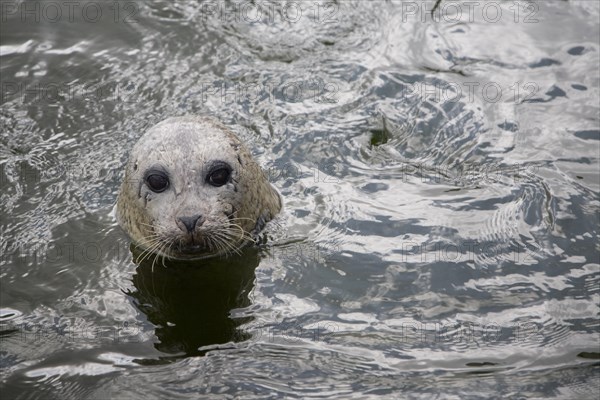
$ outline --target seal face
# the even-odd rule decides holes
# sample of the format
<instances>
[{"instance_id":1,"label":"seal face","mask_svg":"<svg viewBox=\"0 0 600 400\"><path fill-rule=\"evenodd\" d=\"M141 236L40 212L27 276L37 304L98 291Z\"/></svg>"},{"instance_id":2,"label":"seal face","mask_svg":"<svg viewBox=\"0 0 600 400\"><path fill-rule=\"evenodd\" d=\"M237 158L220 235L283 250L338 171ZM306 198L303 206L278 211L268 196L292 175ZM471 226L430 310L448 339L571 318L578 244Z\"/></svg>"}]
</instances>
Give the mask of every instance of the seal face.
<instances>
[{"instance_id":1,"label":"seal face","mask_svg":"<svg viewBox=\"0 0 600 400\"><path fill-rule=\"evenodd\" d=\"M170 118L159 123L147 131L134 146L127 165L117 202L117 219L119 224L137 244L149 252L175 258L197 258L214 255L235 253L246 244L280 211L282 204L280 196L267 180L263 171L240 140L227 128L215 119L207 117L187 116Z\"/></svg>"}]
</instances>

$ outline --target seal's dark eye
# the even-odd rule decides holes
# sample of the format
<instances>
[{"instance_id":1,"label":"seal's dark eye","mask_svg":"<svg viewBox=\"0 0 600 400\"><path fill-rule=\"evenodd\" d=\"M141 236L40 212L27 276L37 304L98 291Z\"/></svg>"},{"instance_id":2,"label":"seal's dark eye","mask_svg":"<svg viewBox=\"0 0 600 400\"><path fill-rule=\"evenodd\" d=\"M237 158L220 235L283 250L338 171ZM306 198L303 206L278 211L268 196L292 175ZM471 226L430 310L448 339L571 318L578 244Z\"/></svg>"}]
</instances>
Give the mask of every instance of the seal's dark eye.
<instances>
[{"instance_id":1,"label":"seal's dark eye","mask_svg":"<svg viewBox=\"0 0 600 400\"><path fill-rule=\"evenodd\" d=\"M220 168L210 173L208 177L208 182L212 185L217 187L225 185L228 181L230 176L230 170L226 168Z\"/></svg>"},{"instance_id":2,"label":"seal's dark eye","mask_svg":"<svg viewBox=\"0 0 600 400\"><path fill-rule=\"evenodd\" d=\"M148 186L153 192L158 193L165 191L169 185L169 180L167 176L161 173L152 173L146 177L146 182Z\"/></svg>"}]
</instances>

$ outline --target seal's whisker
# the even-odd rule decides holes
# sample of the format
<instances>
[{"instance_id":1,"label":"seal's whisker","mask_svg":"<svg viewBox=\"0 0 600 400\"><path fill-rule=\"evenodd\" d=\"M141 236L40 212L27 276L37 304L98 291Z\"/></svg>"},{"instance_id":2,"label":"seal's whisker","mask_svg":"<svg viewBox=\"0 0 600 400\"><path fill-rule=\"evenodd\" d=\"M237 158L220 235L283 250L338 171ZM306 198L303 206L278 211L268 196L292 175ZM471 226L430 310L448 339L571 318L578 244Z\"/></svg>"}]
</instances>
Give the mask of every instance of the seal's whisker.
<instances>
[{"instance_id":1,"label":"seal's whisker","mask_svg":"<svg viewBox=\"0 0 600 400\"><path fill-rule=\"evenodd\" d=\"M167 268L166 264L165 266L165 261L166 259L170 259L169 254L171 251L172 244L174 243L174 240L170 240L167 245L167 243L166 243L164 248L162 251L163 255L162 259L162 263L164 268Z\"/></svg>"},{"instance_id":2,"label":"seal's whisker","mask_svg":"<svg viewBox=\"0 0 600 400\"><path fill-rule=\"evenodd\" d=\"M164 240L160 235L154 234L140 244L146 249L139 255L143 257L139 261L140 263L144 261L153 254L162 252L161 249L163 248Z\"/></svg>"},{"instance_id":3,"label":"seal's whisker","mask_svg":"<svg viewBox=\"0 0 600 400\"><path fill-rule=\"evenodd\" d=\"M209 250L211 252L213 252L215 249L217 253L219 253L223 251L223 249L219 242L217 240L216 241L214 236L208 236L207 238Z\"/></svg>"},{"instance_id":4,"label":"seal's whisker","mask_svg":"<svg viewBox=\"0 0 600 400\"><path fill-rule=\"evenodd\" d=\"M154 268L155 264L159 257L160 257L164 267L164 249L166 248L167 244L163 242L160 243L159 243L155 250L155 255L151 268L152 273L154 273Z\"/></svg>"},{"instance_id":5,"label":"seal's whisker","mask_svg":"<svg viewBox=\"0 0 600 400\"><path fill-rule=\"evenodd\" d=\"M225 253L226 255L230 252L229 251L226 246L226 242L224 241L222 236L220 232L212 232L214 233L210 236L211 240L216 248L218 254Z\"/></svg>"},{"instance_id":6,"label":"seal's whisker","mask_svg":"<svg viewBox=\"0 0 600 400\"><path fill-rule=\"evenodd\" d=\"M148 246L151 244L155 243L162 240L164 236L154 233L152 233L146 237L142 240L138 242L139 245Z\"/></svg>"},{"instance_id":7,"label":"seal's whisker","mask_svg":"<svg viewBox=\"0 0 600 400\"><path fill-rule=\"evenodd\" d=\"M144 261L149 255L153 253L160 244L162 240L158 237L152 237L142 243L139 244L144 247L144 250L140 254L138 258L138 262L140 263Z\"/></svg>"},{"instance_id":8,"label":"seal's whisker","mask_svg":"<svg viewBox=\"0 0 600 400\"><path fill-rule=\"evenodd\" d=\"M251 218L243 217L236 217L232 218L228 221L240 221L245 220L252 221L254 222L255 220Z\"/></svg>"},{"instance_id":9,"label":"seal's whisker","mask_svg":"<svg viewBox=\"0 0 600 400\"><path fill-rule=\"evenodd\" d=\"M153 255L152 250L157 244L154 244L153 246L144 250L140 255L137 260L136 259L138 265L139 265L146 261L146 260L152 253Z\"/></svg>"},{"instance_id":10,"label":"seal's whisker","mask_svg":"<svg viewBox=\"0 0 600 400\"><path fill-rule=\"evenodd\" d=\"M162 243L158 242L153 245L154 246L147 248L145 256L138 262L141 263L145 261L154 254L156 254L156 250L162 245L160 244Z\"/></svg>"},{"instance_id":11,"label":"seal's whisker","mask_svg":"<svg viewBox=\"0 0 600 400\"><path fill-rule=\"evenodd\" d=\"M157 254L159 253L156 253L153 261L151 267L151 271L153 275L154 273L154 266L157 259L159 255Z\"/></svg>"},{"instance_id":12,"label":"seal's whisker","mask_svg":"<svg viewBox=\"0 0 600 400\"><path fill-rule=\"evenodd\" d=\"M251 240L253 239L252 236L247 233L240 225L236 224L230 224L230 227L235 228L240 232L239 240L243 240L243 239L247 240ZM224 230L228 233L231 232L228 230ZM231 231L232 233L233 235L233 231Z\"/></svg>"},{"instance_id":13,"label":"seal's whisker","mask_svg":"<svg viewBox=\"0 0 600 400\"><path fill-rule=\"evenodd\" d=\"M227 240L228 238L225 232L218 232L215 236L222 240L221 244L223 245L229 250L239 255L241 255L240 247L238 247L234 246L231 242Z\"/></svg>"},{"instance_id":14,"label":"seal's whisker","mask_svg":"<svg viewBox=\"0 0 600 400\"><path fill-rule=\"evenodd\" d=\"M223 252L228 255L228 250L226 246L226 242L223 241L223 239L222 235L218 232L214 232L213 235L210 236L211 240L214 244L217 250L217 253L221 253Z\"/></svg>"}]
</instances>

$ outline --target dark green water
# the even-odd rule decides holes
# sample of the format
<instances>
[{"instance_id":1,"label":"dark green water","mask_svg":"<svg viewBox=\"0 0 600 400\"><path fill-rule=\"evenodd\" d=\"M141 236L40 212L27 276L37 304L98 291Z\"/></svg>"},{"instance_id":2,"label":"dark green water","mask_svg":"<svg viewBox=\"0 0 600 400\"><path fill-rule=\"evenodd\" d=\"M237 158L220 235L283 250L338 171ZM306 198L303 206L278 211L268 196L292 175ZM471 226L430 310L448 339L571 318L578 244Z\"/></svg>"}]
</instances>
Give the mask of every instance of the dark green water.
<instances>
[{"instance_id":1,"label":"dark green water","mask_svg":"<svg viewBox=\"0 0 600 400\"><path fill-rule=\"evenodd\" d=\"M71 3L0 1L0 177L1 181L0 348L0 395L1 399L250 398L598 398L600 383L599 164L600 150L599 3L592 1L443 1L432 18L433 1L251 2L151 1ZM246 142L285 200L285 211L266 231L266 243L232 258L181 264L135 263L128 238L116 225L112 212L130 148L146 129L170 115L211 114L223 120Z\"/></svg>"}]
</instances>

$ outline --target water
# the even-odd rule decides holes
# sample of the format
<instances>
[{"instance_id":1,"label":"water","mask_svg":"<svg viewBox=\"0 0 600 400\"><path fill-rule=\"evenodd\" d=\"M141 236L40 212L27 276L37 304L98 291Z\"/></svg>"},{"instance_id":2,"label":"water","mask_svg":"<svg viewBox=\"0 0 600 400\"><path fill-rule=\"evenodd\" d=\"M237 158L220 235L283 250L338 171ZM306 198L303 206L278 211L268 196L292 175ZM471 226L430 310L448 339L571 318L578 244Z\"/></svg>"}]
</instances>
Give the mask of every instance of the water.
<instances>
[{"instance_id":1,"label":"water","mask_svg":"<svg viewBox=\"0 0 600 400\"><path fill-rule=\"evenodd\" d=\"M599 4L593 1L483 2L478 5L444 0L431 19L432 2L304 2L274 3L182 2L80 2L70 10L62 3L3 1L1 32L1 131L2 227L0 388L3 399L284 397L487 398L493 397L597 398L599 394L599 139ZM203 112L219 117L245 141L285 199L285 211L266 231L266 242L237 257L186 264L141 262L111 215L129 150L146 129L168 116Z\"/></svg>"}]
</instances>

